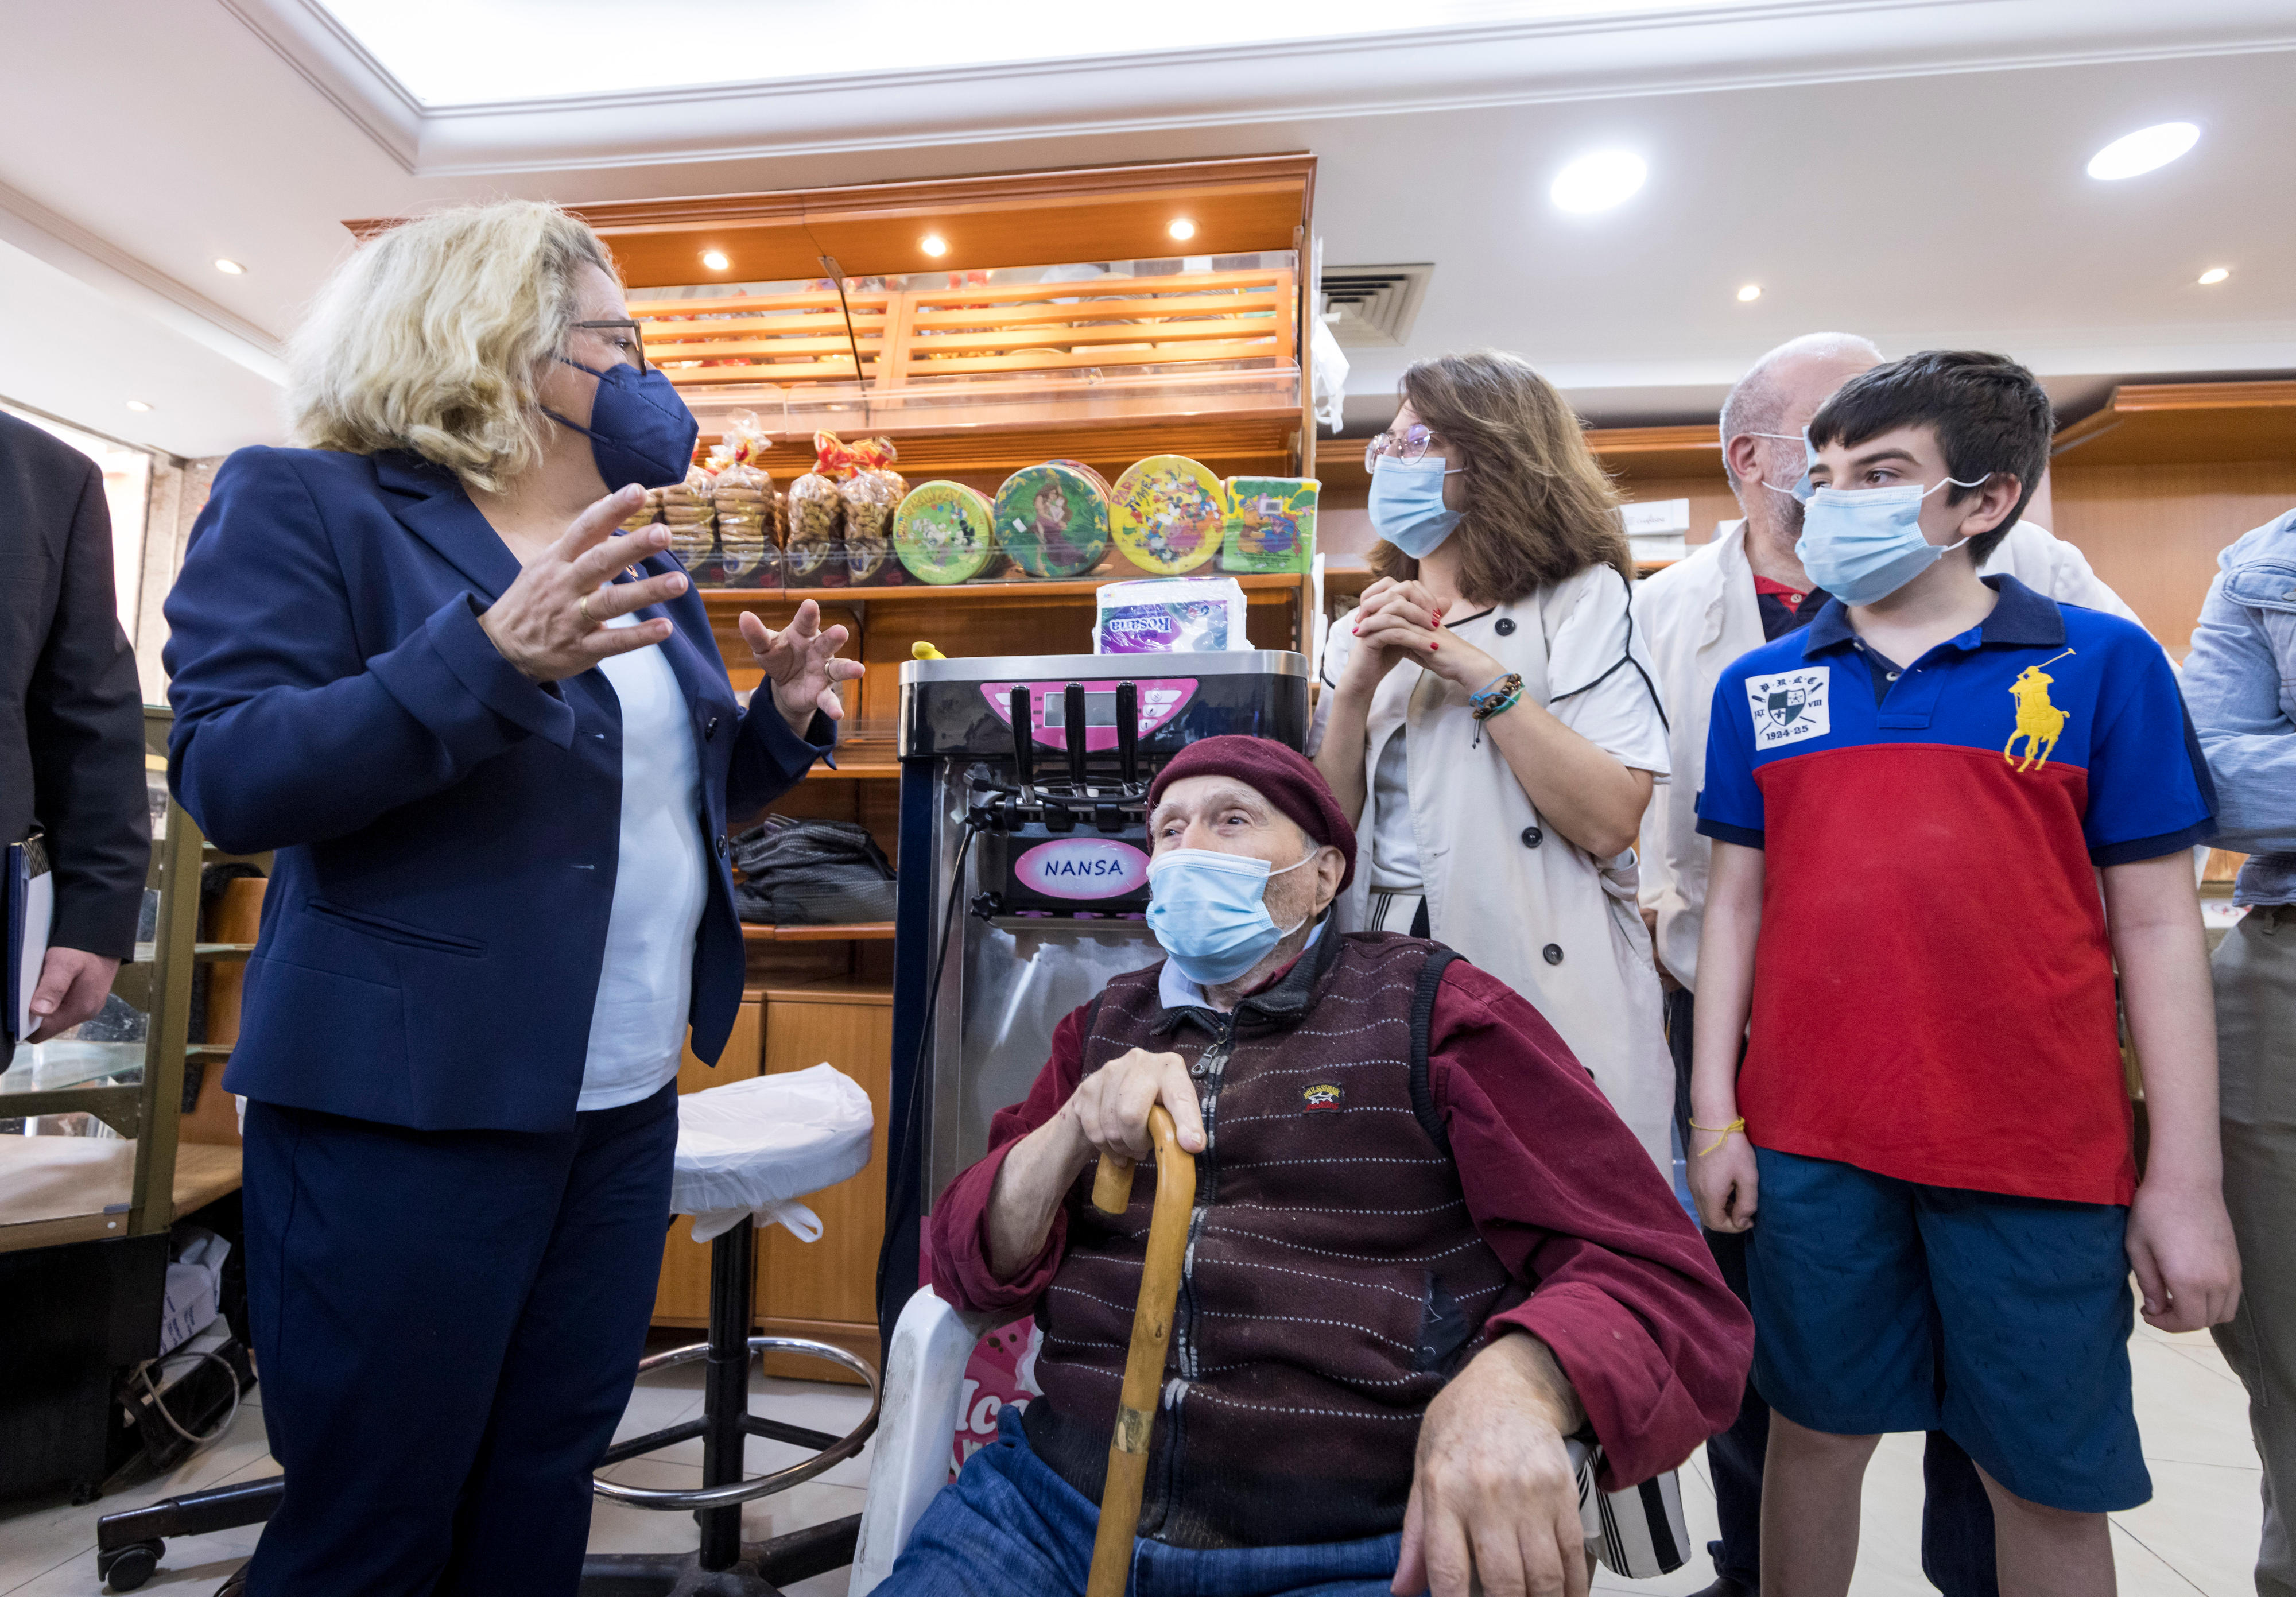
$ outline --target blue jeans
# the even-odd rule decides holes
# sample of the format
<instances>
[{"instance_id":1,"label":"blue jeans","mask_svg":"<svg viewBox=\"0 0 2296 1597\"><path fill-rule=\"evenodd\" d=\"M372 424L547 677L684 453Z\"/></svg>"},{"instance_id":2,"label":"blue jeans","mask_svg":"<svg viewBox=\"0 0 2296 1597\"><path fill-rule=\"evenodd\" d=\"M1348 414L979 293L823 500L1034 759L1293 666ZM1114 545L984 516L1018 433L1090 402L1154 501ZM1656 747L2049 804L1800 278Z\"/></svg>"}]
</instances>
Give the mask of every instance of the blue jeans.
<instances>
[{"instance_id":1,"label":"blue jeans","mask_svg":"<svg viewBox=\"0 0 2296 1597\"><path fill-rule=\"evenodd\" d=\"M1009 1406L1000 1414L998 1437L967 1461L956 1481L932 1499L879 1593L882 1597L1051 1597L1084 1593L1098 1520L1098 1507L1078 1493L1030 1451L1017 1410ZM1399 1534L1349 1542L1300 1546L1192 1550L1136 1539L1128 1591L1136 1597L1385 1597L1399 1559Z\"/></svg>"},{"instance_id":2,"label":"blue jeans","mask_svg":"<svg viewBox=\"0 0 2296 1597\"><path fill-rule=\"evenodd\" d=\"M1940 1430L1926 1434L1922 1539L1922 1573L1948 1597L1999 1597L1996 1571L1994 1525L1990 1503L1974 1464L1964 1449ZM1761 1492L1771 1410L1750 1377L1738 1413L1728 1429L1708 1440L1707 1455L1717 1500L1719 1538L1707 1547L1717 1575L1759 1590ZM1667 1028L1677 1073L1677 1114L1685 1139L1693 1134L1687 1129L1693 995L1679 987L1665 995ZM1707 1232L1704 1237L1729 1289L1751 1309L1745 1257L1747 1234Z\"/></svg>"}]
</instances>

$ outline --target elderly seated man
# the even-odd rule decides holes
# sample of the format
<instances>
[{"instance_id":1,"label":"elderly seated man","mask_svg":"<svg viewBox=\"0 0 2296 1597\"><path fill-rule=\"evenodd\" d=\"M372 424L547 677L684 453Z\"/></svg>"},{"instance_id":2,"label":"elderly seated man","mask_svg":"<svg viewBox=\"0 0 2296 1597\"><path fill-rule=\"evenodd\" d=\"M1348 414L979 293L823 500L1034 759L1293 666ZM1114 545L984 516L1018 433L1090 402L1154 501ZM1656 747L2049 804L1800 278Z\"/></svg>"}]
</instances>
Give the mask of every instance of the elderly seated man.
<instances>
[{"instance_id":1,"label":"elderly seated man","mask_svg":"<svg viewBox=\"0 0 2296 1597\"><path fill-rule=\"evenodd\" d=\"M1133 1592L1228 1597L1296 1593L1585 1592L1588 1577L1566 1437L1592 1433L1613 1489L1672 1468L1734 1416L1751 1355L1751 1325L1652 1162L1542 1017L1513 990L1431 942L1384 933L1339 936L1320 922L1357 863L1352 829L1312 764L1274 741L1219 736L1191 745L1151 787L1152 928L1168 956L1064 1018L1028 1100L995 1118L988 1157L955 1179L932 1213L929 1241L935 1290L964 1310L1037 1314L1042 1393L932 1503L882 1592L904 1597L1083 1590L1144 1249L1152 1179L1137 1180L1131 1210L1110 1218L1090 1206L1090 1173L1101 1152L1146 1158L1150 1108L1163 1103L1197 1164L1196 1204L1133 1562Z\"/></svg>"}]
</instances>

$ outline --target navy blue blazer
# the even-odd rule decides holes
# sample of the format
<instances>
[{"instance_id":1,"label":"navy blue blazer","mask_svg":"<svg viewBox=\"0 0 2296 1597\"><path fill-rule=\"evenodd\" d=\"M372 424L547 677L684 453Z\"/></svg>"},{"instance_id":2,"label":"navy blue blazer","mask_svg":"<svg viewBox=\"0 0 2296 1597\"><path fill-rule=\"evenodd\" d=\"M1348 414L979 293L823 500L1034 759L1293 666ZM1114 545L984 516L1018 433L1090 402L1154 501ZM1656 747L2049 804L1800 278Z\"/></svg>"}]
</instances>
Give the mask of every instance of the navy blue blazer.
<instances>
[{"instance_id":1,"label":"navy blue blazer","mask_svg":"<svg viewBox=\"0 0 2296 1597\"><path fill-rule=\"evenodd\" d=\"M172 787L207 835L229 852L277 851L225 1086L251 1098L413 1127L560 1130L573 1125L618 866L622 748L618 700L600 671L537 686L499 655L477 618L518 576L517 562L451 474L408 455L244 448L221 467L168 600ZM700 828L717 855L697 940L690 1010L693 1052L714 1064L738 1011L745 964L724 837L728 815L746 818L798 781L830 741L825 718L800 739L761 691L745 716L735 702L703 602L691 587L668 605L639 613L675 623L662 649L687 700L701 776ZM667 551L643 562L649 577L679 569Z\"/></svg>"}]
</instances>

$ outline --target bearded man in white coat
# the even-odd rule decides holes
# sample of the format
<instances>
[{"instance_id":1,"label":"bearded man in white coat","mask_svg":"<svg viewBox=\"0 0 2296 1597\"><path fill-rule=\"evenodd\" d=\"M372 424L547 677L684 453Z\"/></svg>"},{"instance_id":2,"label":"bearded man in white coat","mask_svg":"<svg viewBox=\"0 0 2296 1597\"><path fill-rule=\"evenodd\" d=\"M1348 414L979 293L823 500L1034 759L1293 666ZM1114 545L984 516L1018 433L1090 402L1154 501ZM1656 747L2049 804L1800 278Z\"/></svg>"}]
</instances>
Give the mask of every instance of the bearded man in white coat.
<instances>
[{"instance_id":1,"label":"bearded man in white coat","mask_svg":"<svg viewBox=\"0 0 2296 1597\"><path fill-rule=\"evenodd\" d=\"M1669 711L1673 783L1654 788L1642 826L1640 897L1667 989L1667 1024L1677 1076L1677 1119L1687 1154L1696 1157L1686 1101L1697 954L1707 886L1710 844L1695 829L1711 700L1720 672L1742 654L1810 621L1829 598L1806 573L1796 553L1803 507L1793 493L1806 466L1802 430L1836 388L1882 361L1876 346L1857 335L1819 332L1794 339L1763 356L1730 392L1719 418L1725 466L1744 516L1671 567L1638 584L1633 616L1650 649ZM1943 1433L1931 1433L1925 1462L1923 1571L1947 1597L1997 1597L1990 1506L1969 1457ZM1710 1546L1718 1578L1699 1597L1758 1597L1761 1482L1769 1409L1750 1383L1736 1422L1708 1443L1722 1535ZM2022 517L1981 567L1981 575L2007 574L2049 598L2137 619L2127 605L2095 575L2080 551ZM1746 1297L1745 1236L1707 1233L1707 1240L1733 1289Z\"/></svg>"}]
</instances>

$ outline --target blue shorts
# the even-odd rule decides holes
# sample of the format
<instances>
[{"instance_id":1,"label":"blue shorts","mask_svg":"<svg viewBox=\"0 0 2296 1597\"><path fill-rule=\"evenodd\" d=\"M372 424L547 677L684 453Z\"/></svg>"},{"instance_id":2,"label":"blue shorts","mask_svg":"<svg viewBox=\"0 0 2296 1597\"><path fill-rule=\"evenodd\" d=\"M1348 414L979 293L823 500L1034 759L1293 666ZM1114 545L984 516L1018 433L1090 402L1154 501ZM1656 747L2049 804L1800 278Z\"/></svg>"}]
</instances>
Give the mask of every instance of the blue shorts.
<instances>
[{"instance_id":1,"label":"blue shorts","mask_svg":"<svg viewBox=\"0 0 2296 1597\"><path fill-rule=\"evenodd\" d=\"M2126 1208L2018 1197L1915 1183L1838 1163L1758 1148L1758 1208L1746 1254L1756 1329L1754 1386L1776 1411L1808 1429L1841 1436L1944 1429L2003 1487L2029 1502L2070 1511L2118 1511L2146 1502L2152 1490L2133 1413L2128 1341L2134 1323L2124 1241Z\"/></svg>"}]
</instances>

